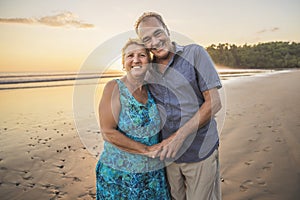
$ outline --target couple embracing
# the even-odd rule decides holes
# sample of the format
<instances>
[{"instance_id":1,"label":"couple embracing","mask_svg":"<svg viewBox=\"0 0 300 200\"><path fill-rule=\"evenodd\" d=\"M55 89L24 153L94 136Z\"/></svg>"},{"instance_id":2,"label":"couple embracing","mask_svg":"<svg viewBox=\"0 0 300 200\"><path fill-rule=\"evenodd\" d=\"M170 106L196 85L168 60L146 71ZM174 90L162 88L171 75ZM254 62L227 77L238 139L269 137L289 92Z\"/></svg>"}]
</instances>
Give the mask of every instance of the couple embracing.
<instances>
[{"instance_id":1,"label":"couple embracing","mask_svg":"<svg viewBox=\"0 0 300 200\"><path fill-rule=\"evenodd\" d=\"M195 44L181 46L171 41L169 31L161 16L153 12L146 12L138 19L135 25L135 29L139 39L130 39L122 49L122 62L126 75L119 79L113 80L106 84L99 107L99 116L102 136L105 142L104 148L96 167L96 175L97 199L164 200L172 199L179 200L221 200L218 150L219 142L217 126L214 116L221 108L221 102L218 89L222 87L218 74L210 57L203 47Z\"/></svg>"}]
</instances>

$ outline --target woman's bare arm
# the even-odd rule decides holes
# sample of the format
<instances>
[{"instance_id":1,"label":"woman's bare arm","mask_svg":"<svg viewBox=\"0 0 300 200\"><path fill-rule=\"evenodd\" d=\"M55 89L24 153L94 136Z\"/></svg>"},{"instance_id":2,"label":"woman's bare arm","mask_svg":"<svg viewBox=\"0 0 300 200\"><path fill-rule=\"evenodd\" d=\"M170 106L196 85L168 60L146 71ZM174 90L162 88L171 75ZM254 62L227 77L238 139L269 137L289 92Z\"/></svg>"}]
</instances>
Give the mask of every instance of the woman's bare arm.
<instances>
[{"instance_id":1,"label":"woman's bare arm","mask_svg":"<svg viewBox=\"0 0 300 200\"><path fill-rule=\"evenodd\" d=\"M151 147L135 141L131 139L117 130L118 121L121 108L120 99L119 88L118 90L117 82L114 80L107 83L104 89L103 93L102 98L99 105L99 115L101 131L104 140L112 144L125 151L130 153L146 155L146 156L153 157L154 154L155 156L157 152L161 148L160 145L155 145Z\"/></svg>"}]
</instances>

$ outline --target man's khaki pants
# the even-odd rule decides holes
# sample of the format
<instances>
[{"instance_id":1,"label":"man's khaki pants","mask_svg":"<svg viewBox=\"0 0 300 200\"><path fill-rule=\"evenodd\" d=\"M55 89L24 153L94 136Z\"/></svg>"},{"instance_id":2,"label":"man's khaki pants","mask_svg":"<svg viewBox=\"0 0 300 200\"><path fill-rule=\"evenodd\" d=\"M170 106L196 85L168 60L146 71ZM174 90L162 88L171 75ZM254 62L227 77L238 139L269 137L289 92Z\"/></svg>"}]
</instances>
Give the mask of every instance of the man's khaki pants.
<instances>
[{"instance_id":1,"label":"man's khaki pants","mask_svg":"<svg viewBox=\"0 0 300 200\"><path fill-rule=\"evenodd\" d=\"M219 161L218 150L215 150L209 157L202 161L194 163L172 163L166 167L167 175L169 183L171 190L172 199L177 200L221 200L220 174L219 171Z\"/></svg>"}]
</instances>

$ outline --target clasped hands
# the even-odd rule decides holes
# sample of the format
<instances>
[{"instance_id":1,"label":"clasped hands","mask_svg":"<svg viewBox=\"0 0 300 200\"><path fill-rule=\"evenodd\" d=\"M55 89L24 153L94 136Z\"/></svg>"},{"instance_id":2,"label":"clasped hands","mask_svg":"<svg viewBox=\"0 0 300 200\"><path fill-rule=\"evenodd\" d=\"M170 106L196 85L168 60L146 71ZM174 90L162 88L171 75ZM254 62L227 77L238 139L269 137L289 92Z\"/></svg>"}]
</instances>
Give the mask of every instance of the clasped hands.
<instances>
[{"instance_id":1,"label":"clasped hands","mask_svg":"<svg viewBox=\"0 0 300 200\"><path fill-rule=\"evenodd\" d=\"M144 154L146 156L153 158L159 157L161 161L167 158L175 158L176 155L178 151L182 145L184 141L183 137L182 139L178 134L173 134L168 138L164 140L160 143L151 146L147 146L146 151Z\"/></svg>"}]
</instances>

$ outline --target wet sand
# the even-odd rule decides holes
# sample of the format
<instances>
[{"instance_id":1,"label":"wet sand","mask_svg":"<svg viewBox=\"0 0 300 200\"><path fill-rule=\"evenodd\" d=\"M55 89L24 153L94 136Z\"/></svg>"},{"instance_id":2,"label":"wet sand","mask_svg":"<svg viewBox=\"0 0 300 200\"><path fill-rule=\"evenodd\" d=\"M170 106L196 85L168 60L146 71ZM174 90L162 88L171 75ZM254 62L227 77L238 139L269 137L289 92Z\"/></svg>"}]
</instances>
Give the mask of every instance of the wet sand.
<instances>
[{"instance_id":1,"label":"wet sand","mask_svg":"<svg viewBox=\"0 0 300 200\"><path fill-rule=\"evenodd\" d=\"M82 143L78 135L73 116L72 105L73 92L72 87L57 87L53 88L48 88L9 90L0 91L1 101L1 105L0 140L1 144L0 157L0 193L1 199L27 199L93 199L95 195L95 175L94 170L96 158L90 154ZM86 131L89 131L88 124Z\"/></svg>"}]
</instances>

